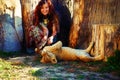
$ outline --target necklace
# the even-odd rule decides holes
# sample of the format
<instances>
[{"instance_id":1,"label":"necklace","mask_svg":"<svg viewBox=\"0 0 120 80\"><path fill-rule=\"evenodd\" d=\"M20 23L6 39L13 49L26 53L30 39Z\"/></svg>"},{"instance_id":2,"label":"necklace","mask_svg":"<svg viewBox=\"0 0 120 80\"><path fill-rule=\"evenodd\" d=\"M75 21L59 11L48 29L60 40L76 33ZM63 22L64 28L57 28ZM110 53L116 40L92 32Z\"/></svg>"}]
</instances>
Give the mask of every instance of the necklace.
<instances>
[{"instance_id":1,"label":"necklace","mask_svg":"<svg viewBox=\"0 0 120 80\"><path fill-rule=\"evenodd\" d=\"M46 26L48 24L49 20L47 19L43 19L43 22Z\"/></svg>"}]
</instances>

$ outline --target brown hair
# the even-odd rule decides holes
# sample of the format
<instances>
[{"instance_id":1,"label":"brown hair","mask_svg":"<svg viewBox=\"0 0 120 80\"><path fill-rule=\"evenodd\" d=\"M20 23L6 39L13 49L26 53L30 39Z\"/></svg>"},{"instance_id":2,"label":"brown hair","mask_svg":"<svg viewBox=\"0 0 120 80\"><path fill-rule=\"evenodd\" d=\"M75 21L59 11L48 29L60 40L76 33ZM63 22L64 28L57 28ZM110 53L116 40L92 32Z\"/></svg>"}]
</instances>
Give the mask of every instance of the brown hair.
<instances>
[{"instance_id":1,"label":"brown hair","mask_svg":"<svg viewBox=\"0 0 120 80\"><path fill-rule=\"evenodd\" d=\"M48 27L48 28L52 29L53 23L56 27L56 30L59 31L59 25L58 27L59 24L58 17L53 6L54 5L50 3L46 0L40 0L38 4L35 9L33 19L33 25L35 26L39 25L39 22L41 22L44 16L43 15L40 11L43 4L48 3L49 7L49 14L47 16L49 20Z\"/></svg>"}]
</instances>

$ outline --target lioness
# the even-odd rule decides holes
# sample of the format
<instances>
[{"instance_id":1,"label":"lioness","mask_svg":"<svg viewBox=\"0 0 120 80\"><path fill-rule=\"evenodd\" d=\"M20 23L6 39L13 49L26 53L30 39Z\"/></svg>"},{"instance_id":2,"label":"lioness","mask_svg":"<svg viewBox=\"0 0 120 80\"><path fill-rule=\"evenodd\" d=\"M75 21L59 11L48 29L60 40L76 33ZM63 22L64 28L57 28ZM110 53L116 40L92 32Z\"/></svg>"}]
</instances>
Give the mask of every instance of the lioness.
<instances>
[{"instance_id":1,"label":"lioness","mask_svg":"<svg viewBox=\"0 0 120 80\"><path fill-rule=\"evenodd\" d=\"M92 61L96 61L104 59L104 54L102 53L99 55L94 57L90 56L89 51L90 53L90 51L93 46L94 42L91 42L88 48L84 50L79 49L75 49L68 47L62 47L62 43L63 42L59 41L58 42L52 45L53 46L48 46L44 47L41 53L42 57L41 61L42 63L46 63L50 62L53 63L57 63L57 60L63 60L67 61L72 60L81 60L85 62Z\"/></svg>"}]
</instances>

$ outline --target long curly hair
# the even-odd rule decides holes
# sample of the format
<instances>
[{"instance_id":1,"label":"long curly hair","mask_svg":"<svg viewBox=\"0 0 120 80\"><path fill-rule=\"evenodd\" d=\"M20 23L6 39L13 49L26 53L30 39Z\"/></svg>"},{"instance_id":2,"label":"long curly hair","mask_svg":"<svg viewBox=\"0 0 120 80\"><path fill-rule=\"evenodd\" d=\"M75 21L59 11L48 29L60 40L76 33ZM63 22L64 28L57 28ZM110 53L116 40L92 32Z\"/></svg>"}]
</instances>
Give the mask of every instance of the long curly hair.
<instances>
[{"instance_id":1,"label":"long curly hair","mask_svg":"<svg viewBox=\"0 0 120 80\"><path fill-rule=\"evenodd\" d=\"M41 14L41 9L44 4L47 3L48 3L49 7L49 12L47 16L47 17L49 21L48 26L46 26L50 29L52 29L53 23L56 27L56 30L59 31L59 26L58 15L57 15L53 6L53 5L46 0L40 0L38 4L35 9L33 19L33 25L35 26L39 25L39 21L40 23L44 17L42 13Z\"/></svg>"}]
</instances>

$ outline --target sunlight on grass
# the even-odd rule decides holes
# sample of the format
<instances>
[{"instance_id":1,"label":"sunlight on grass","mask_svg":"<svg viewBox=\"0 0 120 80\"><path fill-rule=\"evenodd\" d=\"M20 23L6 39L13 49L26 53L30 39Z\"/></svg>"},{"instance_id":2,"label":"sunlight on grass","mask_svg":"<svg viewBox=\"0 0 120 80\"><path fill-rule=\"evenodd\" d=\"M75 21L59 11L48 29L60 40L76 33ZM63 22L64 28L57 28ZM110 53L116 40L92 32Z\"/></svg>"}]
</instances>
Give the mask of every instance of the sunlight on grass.
<instances>
[{"instance_id":1,"label":"sunlight on grass","mask_svg":"<svg viewBox=\"0 0 120 80\"><path fill-rule=\"evenodd\" d=\"M2 79L3 80L15 80L20 79L19 75L22 74L21 71L23 69L25 69L23 68L27 66L16 65L18 66L12 65L11 66L11 62L8 62L2 59L0 59L0 80Z\"/></svg>"},{"instance_id":2,"label":"sunlight on grass","mask_svg":"<svg viewBox=\"0 0 120 80\"><path fill-rule=\"evenodd\" d=\"M38 77L43 75L43 73L44 72L40 71L40 69L38 70L31 70L28 72L34 76Z\"/></svg>"},{"instance_id":3,"label":"sunlight on grass","mask_svg":"<svg viewBox=\"0 0 120 80\"><path fill-rule=\"evenodd\" d=\"M4 70L5 69L10 70L12 68L11 63L5 61L1 59L0 60L0 70Z\"/></svg>"},{"instance_id":4,"label":"sunlight on grass","mask_svg":"<svg viewBox=\"0 0 120 80\"><path fill-rule=\"evenodd\" d=\"M102 73L108 72L106 73L111 72L109 73L114 72L118 72L116 73L120 75L120 51L116 50L115 53L115 55L111 57L109 57L107 62L101 62L103 61L99 62L100 61L92 62L85 63L81 62L74 62L68 63L70 62L66 62L59 64L45 64L45 66L51 66L55 68L59 67L63 67L67 69L68 65L71 69L75 69L71 67L75 67L77 71L80 70L87 71L91 71L89 70L96 72L104 72ZM5 60L0 58L0 79L5 80L16 80L17 77L19 79L20 76L18 75L22 74L24 75L21 75L26 77L27 76L33 77L31 78L35 77L35 80L39 80L40 77L44 76L44 72L40 69L45 68L41 66L42 67L31 69L29 65L27 65L27 63L29 60L29 58L25 58L25 60L24 64L15 65L10 62L8 62ZM78 74L76 78L80 80L84 80L85 79L85 75L82 75ZM55 77L49 78L49 80L62 80L62 77L61 79L56 77L61 77L56 75ZM39 60L38 60L33 63L32 64L32 65L36 65L40 64ZM94 75L95 74L92 74L90 79L93 80L95 80ZM51 70L47 70L49 71L48 72L53 73L55 72ZM24 73L28 75L25 75L23 73L23 72L26 72ZM28 69L26 70L24 71L24 69ZM67 64L67 68L66 66ZM32 80L34 80L33 78ZM80 65L81 64L83 65Z\"/></svg>"},{"instance_id":5,"label":"sunlight on grass","mask_svg":"<svg viewBox=\"0 0 120 80\"><path fill-rule=\"evenodd\" d=\"M5 60L0 59L0 78L3 79L8 79L12 76L14 76L14 77L18 75L13 73L13 68L14 68L11 64L10 62L6 62Z\"/></svg>"}]
</instances>

